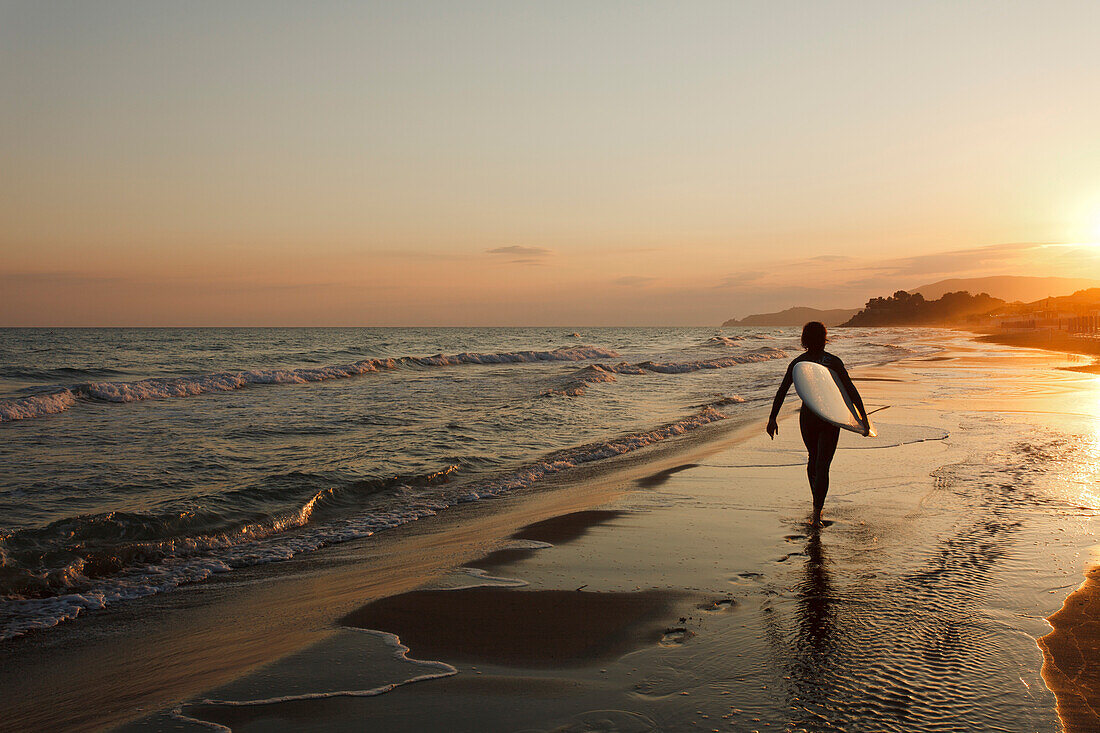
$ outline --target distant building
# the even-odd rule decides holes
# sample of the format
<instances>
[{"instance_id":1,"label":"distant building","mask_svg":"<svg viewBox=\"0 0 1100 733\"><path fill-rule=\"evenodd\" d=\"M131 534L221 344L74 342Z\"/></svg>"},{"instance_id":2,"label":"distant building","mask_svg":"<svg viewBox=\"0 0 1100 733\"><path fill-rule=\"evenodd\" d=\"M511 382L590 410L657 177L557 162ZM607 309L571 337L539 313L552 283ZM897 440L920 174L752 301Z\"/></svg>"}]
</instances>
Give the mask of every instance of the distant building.
<instances>
[{"instance_id":1,"label":"distant building","mask_svg":"<svg viewBox=\"0 0 1100 733\"><path fill-rule=\"evenodd\" d=\"M1091 308L1080 312L1061 310L1037 310L1024 313L995 314L991 316L993 328L1011 333L1032 332L1044 332L1070 334L1093 334L1100 333L1100 309Z\"/></svg>"}]
</instances>

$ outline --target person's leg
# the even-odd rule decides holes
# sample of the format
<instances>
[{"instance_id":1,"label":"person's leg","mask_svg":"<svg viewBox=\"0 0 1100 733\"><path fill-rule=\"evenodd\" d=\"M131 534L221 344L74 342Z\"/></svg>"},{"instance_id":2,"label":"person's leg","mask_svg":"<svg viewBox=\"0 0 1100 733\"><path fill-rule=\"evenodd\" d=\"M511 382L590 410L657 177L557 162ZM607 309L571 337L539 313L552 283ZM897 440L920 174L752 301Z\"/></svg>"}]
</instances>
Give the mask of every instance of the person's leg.
<instances>
[{"instance_id":1,"label":"person's leg","mask_svg":"<svg viewBox=\"0 0 1100 733\"><path fill-rule=\"evenodd\" d=\"M823 424L817 435L816 461L814 465L815 472L811 483L814 501L815 517L819 517L829 488L829 473L831 464L837 448L840 429L834 426Z\"/></svg>"},{"instance_id":2,"label":"person's leg","mask_svg":"<svg viewBox=\"0 0 1100 733\"><path fill-rule=\"evenodd\" d=\"M807 410L803 409L800 412L800 431L808 453L807 472L811 493L816 495L814 488L815 482L817 459L819 444L820 421Z\"/></svg>"}]
</instances>

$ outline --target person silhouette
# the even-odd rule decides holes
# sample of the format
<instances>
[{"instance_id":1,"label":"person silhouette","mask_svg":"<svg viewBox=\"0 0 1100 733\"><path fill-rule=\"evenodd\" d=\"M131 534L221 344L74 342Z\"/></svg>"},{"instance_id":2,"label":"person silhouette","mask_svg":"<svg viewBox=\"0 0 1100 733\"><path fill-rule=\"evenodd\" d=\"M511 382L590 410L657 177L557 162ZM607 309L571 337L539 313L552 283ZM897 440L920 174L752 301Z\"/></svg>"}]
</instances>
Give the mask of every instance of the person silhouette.
<instances>
[{"instance_id":1,"label":"person silhouette","mask_svg":"<svg viewBox=\"0 0 1100 733\"><path fill-rule=\"evenodd\" d=\"M818 525L821 521L821 513L829 487L829 471L837 446L840 429L822 419L803 404L800 411L799 421L802 438L808 452L807 473L813 500L813 513L811 524ZM789 364L775 397L766 430L767 434L773 439L778 432L777 417L784 400L793 382L792 373L794 365L802 361L812 361L827 367L835 373L861 415L866 416L864 404L841 359L826 351L827 331L823 323L814 321L805 324L802 331L801 343L805 351Z\"/></svg>"}]
</instances>

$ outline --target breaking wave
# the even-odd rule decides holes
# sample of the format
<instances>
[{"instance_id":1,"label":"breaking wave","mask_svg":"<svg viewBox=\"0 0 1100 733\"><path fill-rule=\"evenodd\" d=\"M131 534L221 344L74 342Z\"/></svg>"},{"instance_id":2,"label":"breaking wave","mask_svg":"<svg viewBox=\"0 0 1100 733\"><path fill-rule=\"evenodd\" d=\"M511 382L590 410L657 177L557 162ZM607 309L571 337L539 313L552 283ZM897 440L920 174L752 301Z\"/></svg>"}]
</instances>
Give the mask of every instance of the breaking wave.
<instances>
[{"instance_id":1,"label":"breaking wave","mask_svg":"<svg viewBox=\"0 0 1100 733\"><path fill-rule=\"evenodd\" d=\"M744 336L730 336L716 335L709 338L700 345L705 346L739 346L740 342L744 340Z\"/></svg>"},{"instance_id":2,"label":"breaking wave","mask_svg":"<svg viewBox=\"0 0 1100 733\"><path fill-rule=\"evenodd\" d=\"M884 343L864 342L866 343L863 345L880 348L887 349L900 353L916 353L916 350L908 347L889 343Z\"/></svg>"},{"instance_id":3,"label":"breaking wave","mask_svg":"<svg viewBox=\"0 0 1100 733\"><path fill-rule=\"evenodd\" d=\"M624 362L610 365L601 363L586 366L578 370L568 377L559 387L547 390L542 396L557 395L571 397L584 396L587 384L614 382L617 374L628 375L639 375L651 372L666 374L684 374L709 369L719 369L787 357L786 351L771 347L762 347L741 354L714 359L680 362L659 362L649 361L633 364Z\"/></svg>"},{"instance_id":4,"label":"breaking wave","mask_svg":"<svg viewBox=\"0 0 1100 733\"><path fill-rule=\"evenodd\" d=\"M648 371L670 374L676 374L692 372L707 369L721 369L748 363L755 363L778 358L784 358L788 355L780 349L772 347L763 347L737 355L707 360L683 362L663 363L650 361L641 363L635 366Z\"/></svg>"},{"instance_id":5,"label":"breaking wave","mask_svg":"<svg viewBox=\"0 0 1100 733\"><path fill-rule=\"evenodd\" d=\"M61 412L68 409L77 403L77 395L70 389L63 389L56 392L0 401L0 422L32 418Z\"/></svg>"},{"instance_id":6,"label":"breaking wave","mask_svg":"<svg viewBox=\"0 0 1100 733\"><path fill-rule=\"evenodd\" d=\"M746 338L745 336L724 336L720 335L713 336L702 342L699 346L710 347L739 347ZM755 336L750 338L756 338Z\"/></svg>"},{"instance_id":7,"label":"breaking wave","mask_svg":"<svg viewBox=\"0 0 1100 733\"><path fill-rule=\"evenodd\" d=\"M271 369L225 372L189 377L154 378L128 382L91 382L73 385L55 392L0 401L0 422L32 418L61 412L75 405L80 398L119 403L190 396L213 392L233 391L252 385L299 384L345 378L403 367L438 367L471 364L504 364L561 361L578 361L597 358L613 358L618 356L617 352L594 346L583 345L543 351L534 350L492 353L465 353L435 356L366 359L348 364L311 368Z\"/></svg>"}]
</instances>

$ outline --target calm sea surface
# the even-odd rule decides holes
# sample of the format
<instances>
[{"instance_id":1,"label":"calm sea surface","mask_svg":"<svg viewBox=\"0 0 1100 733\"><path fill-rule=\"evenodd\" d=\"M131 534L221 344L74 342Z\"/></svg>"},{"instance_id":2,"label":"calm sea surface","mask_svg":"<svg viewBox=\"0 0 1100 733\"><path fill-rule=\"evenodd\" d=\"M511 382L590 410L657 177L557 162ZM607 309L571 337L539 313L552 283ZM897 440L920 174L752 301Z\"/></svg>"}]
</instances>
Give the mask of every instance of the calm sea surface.
<instances>
[{"instance_id":1,"label":"calm sea surface","mask_svg":"<svg viewBox=\"0 0 1100 733\"><path fill-rule=\"evenodd\" d=\"M333 543L365 536L453 506L525 488L548 476L653 444L714 421L746 415L768 402L788 359L798 354L797 329L526 329L0 329L0 570L0 638L10 638L113 603L162 591L243 566L274 562ZM883 362L911 355L920 330L841 330L830 349L851 365Z\"/></svg>"}]
</instances>

